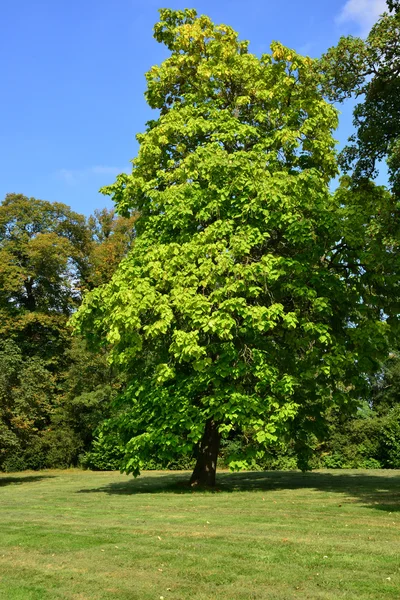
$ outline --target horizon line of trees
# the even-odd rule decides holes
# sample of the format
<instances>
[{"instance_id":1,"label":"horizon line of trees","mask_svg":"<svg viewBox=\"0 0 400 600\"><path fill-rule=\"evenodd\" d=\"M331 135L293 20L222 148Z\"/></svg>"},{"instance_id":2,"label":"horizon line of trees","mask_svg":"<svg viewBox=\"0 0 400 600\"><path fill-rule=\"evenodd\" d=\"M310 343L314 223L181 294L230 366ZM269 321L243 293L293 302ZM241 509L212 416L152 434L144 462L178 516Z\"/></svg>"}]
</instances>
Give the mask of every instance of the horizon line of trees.
<instances>
[{"instance_id":1,"label":"horizon line of trees","mask_svg":"<svg viewBox=\"0 0 400 600\"><path fill-rule=\"evenodd\" d=\"M128 218L118 217L113 210L98 210L88 218L71 210L68 206L26 197L21 194L8 194L0 206L0 469L6 471L52 467L64 467L80 464L91 445L95 429L110 413L110 402L124 384L108 364L105 352L92 353L88 350L86 341L79 337L73 337L67 321L80 304L83 293L109 281L117 265L129 249L133 241L135 216Z\"/></svg>"},{"instance_id":2,"label":"horizon line of trees","mask_svg":"<svg viewBox=\"0 0 400 600\"><path fill-rule=\"evenodd\" d=\"M62 468L77 466L102 470L119 469L124 449L108 442L100 426L113 415L113 400L124 391L125 379L107 360L107 352L90 350L86 339L73 335L67 321L80 304L84 292L109 282L118 264L134 243L136 215L128 218L118 217L113 210L101 209L88 218L73 212L65 205L28 198L20 194L8 194L0 206L0 470L9 472L27 469ZM325 441L314 440L313 467L348 468L400 468L400 356L394 351L375 375L369 396L361 400L357 413L352 415L332 409L328 417L329 427ZM232 434L222 445L219 457L220 464L226 467L230 453L247 452L253 447L255 457L252 463L253 469L295 469L298 465L293 442L276 445L262 459L257 459L257 444L248 431ZM193 454L187 454L168 461L154 457L147 461L146 468L191 468L194 463Z\"/></svg>"},{"instance_id":3,"label":"horizon line of trees","mask_svg":"<svg viewBox=\"0 0 400 600\"><path fill-rule=\"evenodd\" d=\"M302 58L275 42L272 55L256 59L228 26L216 26L193 10L163 11L154 36L171 50L171 58L148 74L147 100L160 114L138 138L142 146L132 175L122 175L106 191L113 195L120 214L103 208L87 218L62 204L9 193L0 205L0 471L80 466L98 469L120 468L136 473L142 468L190 468L208 444L198 427L196 443L191 445L194 414L204 400L205 433L218 438L220 464L233 464L231 456L247 456L251 469L302 467L299 444L308 452L307 466L339 468L400 468L400 359L396 329L399 314L400 98L400 4L395 0L388 0L388 8L365 40L347 36L317 60ZM250 154L253 168L269 154L268 186L275 179L291 221L274 214L273 190L269 215L248 167ZM327 102L340 103L352 97L359 100L354 112L354 134L336 160L332 135L337 114ZM214 420L216 394L205 401L212 382L211 371L237 403L231 379L232 368L243 397L224 426ZM243 404L249 397L261 406L266 395L282 412L276 426L291 434L280 437L268 429L268 418L259 426ZM170 412L164 439L155 426L157 401L168 413L174 393L180 395L187 422L183 427ZM258 299L264 292L251 268L254 262L280 301L276 314L264 310L269 303ZM137 312L125 299L143 277L137 273L150 273L151 286L137 293L145 308ZM335 194L329 196L325 188L339 163L343 176ZM383 159L388 165L388 188L373 183ZM308 349L299 345L295 330L304 311L303 335L311 336ZM319 304L304 291L310 283L301 273L311 268ZM292 400L295 381L303 381L306 388L302 406ZM301 196L292 198L286 188L305 173ZM268 247L281 267L262 264L262 249ZM238 265L249 267L250 285L241 286ZM230 331L240 323L240 343L229 348ZM306 379L292 359L295 354L309 366ZM196 277L201 263L207 282L199 293ZM195 287L182 288L182 273L188 264L191 269L187 277ZM206 253L209 264L194 257L204 258L202 233L210 231ZM349 317L347 301L337 297L334 288L342 291L355 306ZM298 269L289 292L284 270ZM206 304L212 296L216 319L210 324ZM79 333L72 336L70 317L76 313ZM174 244L189 251L187 259L177 257ZM321 354L328 358L326 376L318 363ZM341 346L328 345L334 327ZM167 333L175 317L183 330ZM261 370L276 382L269 387L260 375ZM182 303L169 293L174 287L182 293ZM324 403L326 399L333 388L339 400ZM337 382L330 381L330 369L341 373ZM133 323L129 336L125 328L127 314ZM251 211L245 202L243 188L252 199ZM378 326L387 321L390 338ZM195 331L204 328L202 347ZM279 368L293 375L278 379ZM182 132L182 114L186 116L189 126ZM276 364L263 363L266 356L273 356ZM249 216L244 225L240 220L244 209ZM356 358L346 360L350 345ZM303 199L313 191L314 204ZM332 304L341 316L328 313ZM276 98L271 99L268 86L273 86ZM275 338L264 335L276 328ZM354 335L356 321L361 333ZM189 161L198 152L198 162Z\"/></svg>"}]
</instances>

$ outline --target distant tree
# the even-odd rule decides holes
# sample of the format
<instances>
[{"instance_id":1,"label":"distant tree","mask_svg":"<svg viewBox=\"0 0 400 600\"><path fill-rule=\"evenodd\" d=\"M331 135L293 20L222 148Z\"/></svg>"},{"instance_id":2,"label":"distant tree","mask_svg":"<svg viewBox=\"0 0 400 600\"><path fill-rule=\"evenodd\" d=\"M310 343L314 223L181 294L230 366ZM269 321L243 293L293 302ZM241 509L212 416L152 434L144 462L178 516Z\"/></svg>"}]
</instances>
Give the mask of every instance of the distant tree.
<instances>
[{"instance_id":1,"label":"distant tree","mask_svg":"<svg viewBox=\"0 0 400 600\"><path fill-rule=\"evenodd\" d=\"M67 325L68 319L80 304L82 291L108 281L132 242L134 218L126 219L114 216L114 211L96 211L95 216L88 219L74 212L66 205L29 198L18 194L9 194L0 205L0 334L1 338L0 355L0 468L12 469L52 467L63 467L78 463L80 455L89 449L95 429L109 415L111 400L121 386L108 364L105 350L95 354L88 351L82 339L71 340L71 332Z\"/></svg>"},{"instance_id":2,"label":"distant tree","mask_svg":"<svg viewBox=\"0 0 400 600\"><path fill-rule=\"evenodd\" d=\"M91 445L94 433L98 427L111 413L111 402L124 385L121 378L117 376L116 369L109 365L107 359L107 353L103 350L96 353L91 352L87 349L85 341L77 337L66 352L68 367L64 372L61 388L52 420L55 430L67 427L80 442L74 457L75 462L79 453L88 451Z\"/></svg>"},{"instance_id":3,"label":"distant tree","mask_svg":"<svg viewBox=\"0 0 400 600\"><path fill-rule=\"evenodd\" d=\"M53 405L53 399L55 383L54 378L40 359L36 357L25 358L16 344L10 340L0 342L0 469L17 470L28 466L24 457L25 451L30 448L40 432L49 426Z\"/></svg>"},{"instance_id":4,"label":"distant tree","mask_svg":"<svg viewBox=\"0 0 400 600\"><path fill-rule=\"evenodd\" d=\"M20 194L8 194L0 206L0 336L13 338L24 353L56 361L63 354L64 346L69 335L66 328L68 318L78 305L81 297L80 282L89 273L88 252L90 241L90 235L84 216L74 213L67 205L28 198Z\"/></svg>"},{"instance_id":5,"label":"distant tree","mask_svg":"<svg viewBox=\"0 0 400 600\"><path fill-rule=\"evenodd\" d=\"M135 214L128 218L117 216L114 210L103 209L101 210L96 210L93 215L89 217L88 224L92 237L92 247L90 255L90 271L87 280L88 287L91 289L109 281L114 273L119 263L129 250L133 242L135 234L134 224L137 218Z\"/></svg>"},{"instance_id":6,"label":"distant tree","mask_svg":"<svg viewBox=\"0 0 400 600\"><path fill-rule=\"evenodd\" d=\"M379 415L385 415L393 408L400 405L400 356L399 352L393 352L383 366L382 370L376 374L371 399L371 404L375 412Z\"/></svg>"},{"instance_id":7,"label":"distant tree","mask_svg":"<svg viewBox=\"0 0 400 600\"><path fill-rule=\"evenodd\" d=\"M337 124L337 112L323 100L311 61L274 42L271 53L257 59L229 26L217 26L193 10L178 11L162 10L160 22L155 25L155 38L166 45L172 56L147 73L149 106L161 112L138 138L141 147L131 175L122 174L108 189L121 215L139 212L134 248L119 266L110 283L89 293L74 318L75 328L96 343L110 345L112 361L128 374L128 387L117 403L118 415L109 428L125 447L123 469L136 475L149 456L169 458L197 447L197 463L190 482L213 485L220 439L233 431L249 431L260 448L283 438L294 439L302 468L307 468L309 435L321 434L329 406L349 410L356 405L367 378L387 351L389 324L382 319L382 310L389 310L390 282L380 276L380 267L386 256L395 277L392 235L384 236L388 218L392 218L390 194L371 185L362 201L345 180L337 194L331 195L328 183L337 171L332 130ZM251 457L230 457L232 468L245 467Z\"/></svg>"}]
</instances>

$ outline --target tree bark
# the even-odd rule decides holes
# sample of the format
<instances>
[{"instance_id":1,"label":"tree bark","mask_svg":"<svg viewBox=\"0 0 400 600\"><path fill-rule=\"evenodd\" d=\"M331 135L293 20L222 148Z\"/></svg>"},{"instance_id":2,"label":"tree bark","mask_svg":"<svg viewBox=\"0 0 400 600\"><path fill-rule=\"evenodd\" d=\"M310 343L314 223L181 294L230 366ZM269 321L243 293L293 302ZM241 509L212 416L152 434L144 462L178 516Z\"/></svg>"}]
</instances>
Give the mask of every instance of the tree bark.
<instances>
[{"instance_id":1,"label":"tree bark","mask_svg":"<svg viewBox=\"0 0 400 600\"><path fill-rule=\"evenodd\" d=\"M218 425L210 418L206 423L204 433L199 448L196 464L190 480L191 486L196 485L212 487L215 486L216 468L221 435L218 430Z\"/></svg>"},{"instance_id":2,"label":"tree bark","mask_svg":"<svg viewBox=\"0 0 400 600\"><path fill-rule=\"evenodd\" d=\"M24 303L26 307L29 311L35 311L36 309L36 301L33 290L33 285L34 281L33 278L28 277L25 281L26 299Z\"/></svg>"}]
</instances>

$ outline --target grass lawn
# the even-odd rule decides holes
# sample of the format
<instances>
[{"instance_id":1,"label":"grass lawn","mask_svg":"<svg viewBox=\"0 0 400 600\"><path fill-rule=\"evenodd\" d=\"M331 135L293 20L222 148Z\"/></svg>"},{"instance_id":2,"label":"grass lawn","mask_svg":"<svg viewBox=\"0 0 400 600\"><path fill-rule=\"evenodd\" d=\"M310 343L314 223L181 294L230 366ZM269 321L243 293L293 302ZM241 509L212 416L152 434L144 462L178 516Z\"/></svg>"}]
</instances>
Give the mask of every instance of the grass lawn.
<instances>
[{"instance_id":1,"label":"grass lawn","mask_svg":"<svg viewBox=\"0 0 400 600\"><path fill-rule=\"evenodd\" d=\"M0 598L7 600L51 600L62 598L81 600L119 599L124 600L186 600L315 599L400 600L400 471L322 471L311 473L284 472L219 474L217 492L194 491L182 485L189 473L147 472L137 480L120 474L68 470L0 475Z\"/></svg>"}]
</instances>

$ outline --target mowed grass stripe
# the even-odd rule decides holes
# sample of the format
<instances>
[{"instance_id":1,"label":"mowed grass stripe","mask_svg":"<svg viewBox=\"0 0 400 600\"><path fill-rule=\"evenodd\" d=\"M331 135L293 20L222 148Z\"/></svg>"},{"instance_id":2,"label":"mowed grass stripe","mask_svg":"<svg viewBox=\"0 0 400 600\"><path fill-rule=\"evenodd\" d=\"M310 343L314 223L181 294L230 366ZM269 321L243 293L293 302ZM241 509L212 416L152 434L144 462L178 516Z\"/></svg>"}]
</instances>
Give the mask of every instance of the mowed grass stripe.
<instances>
[{"instance_id":1,"label":"mowed grass stripe","mask_svg":"<svg viewBox=\"0 0 400 600\"><path fill-rule=\"evenodd\" d=\"M220 473L216 492L193 490L183 485L189 474L148 472L136 480L114 473L98 473L70 470L0 476L0 599L72 598L78 600L101 600L110 598L198 600L220 598L236 600L309 598L400 599L400 471L361 471L301 473Z\"/></svg>"}]
</instances>

